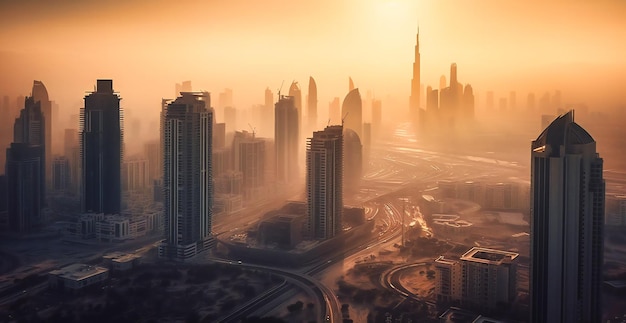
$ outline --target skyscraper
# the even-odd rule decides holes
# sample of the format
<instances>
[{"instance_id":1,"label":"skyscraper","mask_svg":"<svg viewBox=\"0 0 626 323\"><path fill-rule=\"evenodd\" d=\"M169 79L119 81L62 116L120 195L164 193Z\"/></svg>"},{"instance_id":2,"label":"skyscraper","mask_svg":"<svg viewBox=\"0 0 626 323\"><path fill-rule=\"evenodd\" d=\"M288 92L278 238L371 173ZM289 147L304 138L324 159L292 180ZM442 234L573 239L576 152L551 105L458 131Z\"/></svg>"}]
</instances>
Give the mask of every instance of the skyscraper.
<instances>
[{"instance_id":1,"label":"skyscraper","mask_svg":"<svg viewBox=\"0 0 626 323\"><path fill-rule=\"evenodd\" d=\"M40 81L35 80L33 83L32 96L35 102L39 101L45 122L44 133L43 132L44 140L43 146L44 144L45 161L44 159L45 166L45 170L44 174L47 186L51 188L52 182L52 134L52 103L49 99L47 90L44 84Z\"/></svg>"},{"instance_id":2,"label":"skyscraper","mask_svg":"<svg viewBox=\"0 0 626 323\"><path fill-rule=\"evenodd\" d=\"M309 80L308 95L307 115L308 121L308 130L311 132L316 130L317 122L317 88L315 80L311 76Z\"/></svg>"},{"instance_id":3,"label":"skyscraper","mask_svg":"<svg viewBox=\"0 0 626 323\"><path fill-rule=\"evenodd\" d=\"M24 107L20 112L19 117L15 119L14 128L13 143L26 144L22 145L11 146L10 150L15 149L13 156L19 159L13 159L13 162L22 162L22 158L33 159L34 154L41 154L38 162L41 168L37 174L42 176L41 181L37 179L33 180L42 185L37 192L37 195L40 199L40 204L42 208L45 202L46 175L45 156L47 148L45 145L46 141L45 134L47 133L45 117L41 107L41 101L34 100L34 97L26 97L24 101ZM13 178L7 170L7 176L9 176L9 183ZM10 158L9 153L7 153L7 164ZM31 146L37 148L30 148Z\"/></svg>"},{"instance_id":4,"label":"skyscraper","mask_svg":"<svg viewBox=\"0 0 626 323\"><path fill-rule=\"evenodd\" d=\"M341 118L342 118L344 127L355 131L360 139L362 136L362 102L358 87L347 94L343 102L342 107Z\"/></svg>"},{"instance_id":5,"label":"skyscraper","mask_svg":"<svg viewBox=\"0 0 626 323\"><path fill-rule=\"evenodd\" d=\"M165 114L164 127L164 199L166 238L165 242L159 246L159 256L180 261L194 257L200 252L209 249L213 240L211 235L212 219L213 188L212 181L212 129L214 113L210 105L210 95L206 92L182 92L180 97L168 104Z\"/></svg>"},{"instance_id":6,"label":"skyscraper","mask_svg":"<svg viewBox=\"0 0 626 323\"><path fill-rule=\"evenodd\" d=\"M600 322L602 317L601 304L601 293L603 254L603 229L605 198L605 183L602 175L603 161L596 152L596 143L587 131L574 122L574 111L570 111L554 120L532 143L531 188L531 247L530 292L531 322Z\"/></svg>"},{"instance_id":7,"label":"skyscraper","mask_svg":"<svg viewBox=\"0 0 626 323\"><path fill-rule=\"evenodd\" d=\"M340 98L339 97L335 97L334 96L333 101L329 102L329 119L327 123L329 124L331 123L340 124L342 119L341 114Z\"/></svg>"},{"instance_id":8,"label":"skyscraper","mask_svg":"<svg viewBox=\"0 0 626 323\"><path fill-rule=\"evenodd\" d=\"M243 191L244 199L248 201L260 197L265 183L265 142L262 138L257 138L254 133L250 133L246 131L236 132L233 141L231 150L232 154L233 169L242 173Z\"/></svg>"},{"instance_id":9,"label":"skyscraper","mask_svg":"<svg viewBox=\"0 0 626 323\"><path fill-rule=\"evenodd\" d=\"M297 117L298 127L299 131L297 141L300 148L300 138L304 137L299 133L304 131L304 127L302 121L302 97L301 90L297 82L293 81L289 89L289 96L293 97L295 107L297 111Z\"/></svg>"},{"instance_id":10,"label":"skyscraper","mask_svg":"<svg viewBox=\"0 0 626 323\"><path fill-rule=\"evenodd\" d=\"M83 212L90 212L112 214L119 214L121 210L121 173L123 130L123 112L120 106L120 97L113 91L112 80L97 80L96 91L89 94L84 98L84 107L81 111L81 126L80 130L82 175L81 196L81 207Z\"/></svg>"},{"instance_id":11,"label":"skyscraper","mask_svg":"<svg viewBox=\"0 0 626 323\"><path fill-rule=\"evenodd\" d=\"M349 77L349 92L353 91L355 88L355 86L353 80L352 81L351 77Z\"/></svg>"},{"instance_id":12,"label":"skyscraper","mask_svg":"<svg viewBox=\"0 0 626 323\"><path fill-rule=\"evenodd\" d=\"M298 137L299 131L298 114L293 97L289 96L282 96L275 105L275 131L276 169L276 180L283 183L292 183L298 176Z\"/></svg>"},{"instance_id":13,"label":"skyscraper","mask_svg":"<svg viewBox=\"0 0 626 323\"><path fill-rule=\"evenodd\" d=\"M311 238L323 240L331 238L341 233L342 227L343 195L343 126L327 126L323 131L317 131L313 133L313 137L308 139L306 156L307 170L306 180L307 194L307 224L308 232Z\"/></svg>"},{"instance_id":14,"label":"skyscraper","mask_svg":"<svg viewBox=\"0 0 626 323\"><path fill-rule=\"evenodd\" d=\"M6 168L7 184L8 224L10 232L18 232L20 233L29 232L43 222L41 210L43 206L43 189L45 186L45 181L42 172L44 161L44 157L43 146L30 144L21 142L17 143L13 142L7 151Z\"/></svg>"},{"instance_id":15,"label":"skyscraper","mask_svg":"<svg viewBox=\"0 0 626 323\"><path fill-rule=\"evenodd\" d=\"M415 122L419 116L420 102L420 61L421 61L419 49L419 27L416 38L413 68L413 76L411 82L410 108L410 114L411 120Z\"/></svg>"}]
</instances>

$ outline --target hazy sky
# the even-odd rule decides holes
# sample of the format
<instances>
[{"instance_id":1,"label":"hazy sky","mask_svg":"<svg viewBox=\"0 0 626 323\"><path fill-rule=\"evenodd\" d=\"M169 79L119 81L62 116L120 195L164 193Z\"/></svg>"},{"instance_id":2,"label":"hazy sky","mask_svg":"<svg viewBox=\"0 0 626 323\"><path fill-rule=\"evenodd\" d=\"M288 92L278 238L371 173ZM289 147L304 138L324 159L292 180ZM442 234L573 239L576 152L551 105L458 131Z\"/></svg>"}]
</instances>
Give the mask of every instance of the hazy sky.
<instances>
[{"instance_id":1,"label":"hazy sky","mask_svg":"<svg viewBox=\"0 0 626 323\"><path fill-rule=\"evenodd\" d=\"M64 109L77 109L86 90L91 90L97 78L113 78L115 90L121 93L125 109L136 115L140 111L155 117L162 97L174 97L174 82L191 80L195 90L209 90L216 102L218 93L227 87L233 89L235 106L245 108L263 101L263 91L268 85L274 92L285 79L284 92L292 80L299 80L305 93L309 74L317 80L320 110L326 111L331 97L346 95L349 75L364 94L368 89L380 98L395 97L399 105L408 103L416 28L419 22L422 60L422 84L437 85L440 75L449 73L449 63L457 62L460 82L471 83L479 96L489 89L500 91L519 90L518 98L524 98L527 91L563 89L565 98L581 100L588 95L610 95L623 100L626 69L626 0L591 1L573 0L562 1L444 0L325 0L303 1L290 0L168 1L148 1L0 0L0 94L29 93L33 79L43 80L52 98ZM393 107L404 111L409 107Z\"/></svg>"}]
</instances>

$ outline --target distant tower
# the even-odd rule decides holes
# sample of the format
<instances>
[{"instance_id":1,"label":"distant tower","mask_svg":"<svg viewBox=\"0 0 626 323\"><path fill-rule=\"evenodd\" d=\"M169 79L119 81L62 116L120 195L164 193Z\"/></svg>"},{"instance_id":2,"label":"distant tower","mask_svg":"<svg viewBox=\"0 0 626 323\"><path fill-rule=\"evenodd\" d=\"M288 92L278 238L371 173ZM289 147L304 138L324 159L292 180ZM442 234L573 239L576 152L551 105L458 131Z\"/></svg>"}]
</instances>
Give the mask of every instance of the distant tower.
<instances>
[{"instance_id":1,"label":"distant tower","mask_svg":"<svg viewBox=\"0 0 626 323\"><path fill-rule=\"evenodd\" d=\"M464 89L463 96L463 102L462 106L463 110L463 114L466 120L472 120L474 119L475 111L475 100L473 92L471 85L467 84Z\"/></svg>"},{"instance_id":2,"label":"distant tower","mask_svg":"<svg viewBox=\"0 0 626 323\"><path fill-rule=\"evenodd\" d=\"M350 92L355 89L354 83L352 79L351 78L350 76L349 79L349 91L347 92Z\"/></svg>"},{"instance_id":3,"label":"distant tower","mask_svg":"<svg viewBox=\"0 0 626 323\"><path fill-rule=\"evenodd\" d=\"M534 93L529 93L527 97L527 103L526 107L528 111L532 111L535 110L536 102L535 96Z\"/></svg>"},{"instance_id":4,"label":"distant tower","mask_svg":"<svg viewBox=\"0 0 626 323\"><path fill-rule=\"evenodd\" d=\"M39 101L45 122L44 140L45 162L45 172L44 174L47 187L51 189L52 183L52 122L53 118L52 113L52 104L49 98L47 90L44 84L40 81L35 80L33 83L32 96L35 102Z\"/></svg>"},{"instance_id":5,"label":"distant tower","mask_svg":"<svg viewBox=\"0 0 626 323\"><path fill-rule=\"evenodd\" d=\"M210 248L213 241L211 234L212 222L213 185L212 180L212 140L213 110L210 106L210 95L206 92L182 92L180 97L168 104L165 115L164 143L164 170L163 179L164 191L165 235L166 239L164 243L159 246L159 256L180 261L193 257L199 253Z\"/></svg>"},{"instance_id":6,"label":"distant tower","mask_svg":"<svg viewBox=\"0 0 626 323\"><path fill-rule=\"evenodd\" d=\"M307 226L310 237L321 240L329 239L341 233L342 227L343 195L343 144L342 125L327 126L323 131L317 131L313 133L313 137L308 139L306 156L307 170L306 180L307 194Z\"/></svg>"},{"instance_id":7,"label":"distant tower","mask_svg":"<svg viewBox=\"0 0 626 323\"><path fill-rule=\"evenodd\" d=\"M363 147L361 139L353 129L344 128L343 131L344 153L344 166L345 171L343 180L344 186L344 190L347 192L353 192L358 190L362 175L363 161Z\"/></svg>"},{"instance_id":8,"label":"distant tower","mask_svg":"<svg viewBox=\"0 0 626 323\"><path fill-rule=\"evenodd\" d=\"M25 97L24 108L20 112L19 117L15 119L13 141L6 153L6 166L8 215L9 230L16 232L28 232L43 222L41 211L45 200L45 134L45 118L41 109L41 101L37 101L32 97Z\"/></svg>"},{"instance_id":9,"label":"distant tower","mask_svg":"<svg viewBox=\"0 0 626 323\"><path fill-rule=\"evenodd\" d=\"M316 130L317 124L317 88L315 80L311 77L309 78L308 97L308 106L307 104L308 112L307 110L308 116L308 128L310 132Z\"/></svg>"},{"instance_id":10,"label":"distant tower","mask_svg":"<svg viewBox=\"0 0 626 323\"><path fill-rule=\"evenodd\" d=\"M410 115L412 119L412 121L416 121L419 115L420 103L420 61L421 61L419 49L419 27L416 38L416 43L415 47L413 69L413 77L411 81L410 111Z\"/></svg>"},{"instance_id":11,"label":"distant tower","mask_svg":"<svg viewBox=\"0 0 626 323\"><path fill-rule=\"evenodd\" d=\"M298 113L298 128L302 131L302 98L301 90L298 84L298 82L294 81L293 81L289 89L289 96L293 97L294 103Z\"/></svg>"},{"instance_id":12,"label":"distant tower","mask_svg":"<svg viewBox=\"0 0 626 323\"><path fill-rule=\"evenodd\" d=\"M554 120L532 143L531 152L531 237L530 296L531 322L600 322L602 318L602 306L601 295L602 283L604 214L605 208L605 184L602 173L603 169L603 161L596 151L596 143L587 131L574 122L574 112L570 111Z\"/></svg>"},{"instance_id":13,"label":"distant tower","mask_svg":"<svg viewBox=\"0 0 626 323\"><path fill-rule=\"evenodd\" d=\"M121 171L123 132L123 118L120 106L120 97L113 91L112 80L97 80L96 91L89 94L84 98L84 107L81 111L81 125L80 129L82 169L82 189L81 207L82 211L109 214L119 214L121 210Z\"/></svg>"},{"instance_id":14,"label":"distant tower","mask_svg":"<svg viewBox=\"0 0 626 323\"><path fill-rule=\"evenodd\" d=\"M361 97L358 88L348 93L343 102L342 106L342 110L341 117L344 123L345 128L355 131L361 138L362 134L362 102Z\"/></svg>"},{"instance_id":15,"label":"distant tower","mask_svg":"<svg viewBox=\"0 0 626 323\"><path fill-rule=\"evenodd\" d=\"M446 79L445 75L441 75L439 85L439 92L441 93L442 90L447 87Z\"/></svg>"},{"instance_id":16,"label":"distant tower","mask_svg":"<svg viewBox=\"0 0 626 323\"><path fill-rule=\"evenodd\" d=\"M256 137L254 132L250 133L246 131L237 131L234 136L231 149L232 162L234 170L242 173L242 179L244 200L248 201L253 200L262 196L262 192L265 184L265 165L266 157L265 140Z\"/></svg>"},{"instance_id":17,"label":"distant tower","mask_svg":"<svg viewBox=\"0 0 626 323\"><path fill-rule=\"evenodd\" d=\"M298 137L299 131L298 114L293 97L289 96L282 96L275 105L275 129L274 136L275 140L276 162L276 180L282 183L291 183L298 178Z\"/></svg>"}]
</instances>

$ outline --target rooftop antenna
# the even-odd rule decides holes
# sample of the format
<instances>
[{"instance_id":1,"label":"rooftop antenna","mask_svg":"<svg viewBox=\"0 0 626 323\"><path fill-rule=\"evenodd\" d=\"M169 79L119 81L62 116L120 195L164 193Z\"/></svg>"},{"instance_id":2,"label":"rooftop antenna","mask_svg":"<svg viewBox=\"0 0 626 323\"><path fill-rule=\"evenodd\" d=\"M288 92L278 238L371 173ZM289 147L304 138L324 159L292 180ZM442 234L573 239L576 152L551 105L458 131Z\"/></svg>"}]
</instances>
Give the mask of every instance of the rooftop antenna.
<instances>
[{"instance_id":1,"label":"rooftop antenna","mask_svg":"<svg viewBox=\"0 0 626 323\"><path fill-rule=\"evenodd\" d=\"M330 125L331 119L329 118L327 123L327 127Z\"/></svg>"}]
</instances>

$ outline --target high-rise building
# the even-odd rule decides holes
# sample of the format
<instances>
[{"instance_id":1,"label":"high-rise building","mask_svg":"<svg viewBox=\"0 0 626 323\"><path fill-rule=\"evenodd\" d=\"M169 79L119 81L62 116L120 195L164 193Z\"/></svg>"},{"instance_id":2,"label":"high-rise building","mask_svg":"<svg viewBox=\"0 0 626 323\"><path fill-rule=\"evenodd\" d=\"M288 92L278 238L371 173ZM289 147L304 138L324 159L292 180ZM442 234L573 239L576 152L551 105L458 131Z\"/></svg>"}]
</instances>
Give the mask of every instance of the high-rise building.
<instances>
[{"instance_id":1,"label":"high-rise building","mask_svg":"<svg viewBox=\"0 0 626 323\"><path fill-rule=\"evenodd\" d=\"M37 196L41 199L40 203L41 207L45 204L46 180L45 154L47 147L45 146L46 140L45 136L47 132L45 128L46 124L45 117L41 108L41 101L37 101L32 97L26 97L24 101L24 107L20 112L19 117L15 119L14 128L13 142L26 144L28 146L37 146L36 150L20 146L16 146L17 151L15 156L28 156L29 159L32 159L31 154L37 153L41 153L39 164L41 168L37 174L43 176L41 181L36 181L42 185L38 191ZM7 153L7 164L9 161L9 156ZM7 175L11 178L7 170ZM20 161L19 159L13 161Z\"/></svg>"},{"instance_id":2,"label":"high-rise building","mask_svg":"<svg viewBox=\"0 0 626 323\"><path fill-rule=\"evenodd\" d=\"M302 120L302 97L301 90L297 82L293 81L289 89L289 96L293 97L295 107L297 111L298 119L298 128L300 132L304 132L304 128ZM303 136L298 132L298 138L297 140L300 148L300 140Z\"/></svg>"},{"instance_id":3,"label":"high-rise building","mask_svg":"<svg viewBox=\"0 0 626 323\"><path fill-rule=\"evenodd\" d=\"M421 62L419 47L419 28L418 30L416 40L415 50L414 55L414 59L411 84L410 107L410 116L413 122L417 121L419 115L420 103L420 71L420 60Z\"/></svg>"},{"instance_id":4,"label":"high-rise building","mask_svg":"<svg viewBox=\"0 0 626 323\"><path fill-rule=\"evenodd\" d=\"M180 97L168 104L165 114L164 127L164 173L163 178L164 192L165 234L166 240L159 247L158 253L160 257L182 261L194 257L199 253L210 248L213 241L211 233L212 221L213 186L212 181L212 140L213 110L210 106L210 95L206 92L182 92Z\"/></svg>"},{"instance_id":5,"label":"high-rise building","mask_svg":"<svg viewBox=\"0 0 626 323\"><path fill-rule=\"evenodd\" d=\"M226 145L226 124L224 123L214 123L213 126L213 136L212 140L214 149L220 149L225 147Z\"/></svg>"},{"instance_id":6,"label":"high-rise building","mask_svg":"<svg viewBox=\"0 0 626 323\"><path fill-rule=\"evenodd\" d=\"M224 114L225 132L229 133L234 132L237 127L237 112L235 108L231 106L227 106L223 108Z\"/></svg>"},{"instance_id":7,"label":"high-rise building","mask_svg":"<svg viewBox=\"0 0 626 323\"><path fill-rule=\"evenodd\" d=\"M68 159L64 155L59 157L55 157L53 161L53 165L52 169L53 175L53 184L52 189L56 191L64 192L70 190L71 186L71 177L70 164Z\"/></svg>"},{"instance_id":8,"label":"high-rise building","mask_svg":"<svg viewBox=\"0 0 626 323\"><path fill-rule=\"evenodd\" d=\"M121 210L121 166L123 155L123 112L120 106L120 97L113 91L112 80L97 80L96 91L89 94L84 98L84 107L81 111L81 124L80 131L82 183L81 188L81 207L83 212L89 212L109 214L119 214Z\"/></svg>"},{"instance_id":9,"label":"high-rise building","mask_svg":"<svg viewBox=\"0 0 626 323\"><path fill-rule=\"evenodd\" d=\"M175 96L177 96L182 92L191 92L192 90L192 86L191 81L187 80L189 81L184 81L180 83L176 83L175 86Z\"/></svg>"},{"instance_id":10,"label":"high-rise building","mask_svg":"<svg viewBox=\"0 0 626 323\"><path fill-rule=\"evenodd\" d=\"M283 183L291 183L298 178L298 136L299 132L298 111L295 105L294 98L290 96L282 96L275 105L275 131L276 169L276 180Z\"/></svg>"},{"instance_id":11,"label":"high-rise building","mask_svg":"<svg viewBox=\"0 0 626 323\"><path fill-rule=\"evenodd\" d=\"M587 131L574 122L574 110L558 117L531 143L531 243L530 292L531 322L600 322L602 317L601 287L602 279L604 215L605 203L605 183L603 177L603 161L596 151L596 143Z\"/></svg>"},{"instance_id":12,"label":"high-rise building","mask_svg":"<svg viewBox=\"0 0 626 323\"><path fill-rule=\"evenodd\" d=\"M343 102L341 116L342 114L343 125L345 128L350 129L354 131L358 134L360 139L362 136L362 102L358 87L347 94Z\"/></svg>"},{"instance_id":13,"label":"high-rise building","mask_svg":"<svg viewBox=\"0 0 626 323\"><path fill-rule=\"evenodd\" d=\"M307 197L307 230L310 237L314 239L325 240L333 237L341 233L342 227L343 195L343 126L328 126L322 131L313 132L313 137L307 141L307 173L306 177Z\"/></svg>"},{"instance_id":14,"label":"high-rise building","mask_svg":"<svg viewBox=\"0 0 626 323\"><path fill-rule=\"evenodd\" d=\"M353 81L351 77L349 77L349 87L348 92L350 92L354 90L355 88L354 82Z\"/></svg>"},{"instance_id":15,"label":"high-rise building","mask_svg":"<svg viewBox=\"0 0 626 323\"><path fill-rule=\"evenodd\" d=\"M260 119L261 124L259 125L260 129L263 129L262 133L267 135L268 137L271 136L274 128L274 100L272 91L268 87L265 91L264 102L264 107L262 112L262 116Z\"/></svg>"},{"instance_id":16,"label":"high-rise building","mask_svg":"<svg viewBox=\"0 0 626 323\"><path fill-rule=\"evenodd\" d=\"M44 84L40 81L35 80L33 83L32 96L35 102L39 101L45 122L44 130L43 134L44 140L45 166L45 170L44 174L47 186L51 188L52 182L52 134L52 122L53 118L52 111L52 103L49 99L47 90Z\"/></svg>"},{"instance_id":17,"label":"high-rise building","mask_svg":"<svg viewBox=\"0 0 626 323\"><path fill-rule=\"evenodd\" d=\"M529 93L527 97L527 103L526 107L528 111L532 111L535 109L536 103L535 97L534 93Z\"/></svg>"},{"instance_id":18,"label":"high-rise building","mask_svg":"<svg viewBox=\"0 0 626 323\"><path fill-rule=\"evenodd\" d=\"M473 92L471 85L467 84L464 89L463 94L462 104L463 112L463 117L467 120L472 120L474 119L475 109L475 100Z\"/></svg>"},{"instance_id":19,"label":"high-rise building","mask_svg":"<svg viewBox=\"0 0 626 323\"><path fill-rule=\"evenodd\" d=\"M43 190L45 186L45 181L42 173L44 161L43 145L34 145L27 143L17 142L12 144L7 150L6 167L7 185L8 227L11 232L22 233L29 232L43 223L42 209L43 205Z\"/></svg>"},{"instance_id":20,"label":"high-rise building","mask_svg":"<svg viewBox=\"0 0 626 323\"><path fill-rule=\"evenodd\" d=\"M148 173L148 181L150 185L156 180L160 180L163 174L162 169L162 155L160 142L156 140L152 140L144 144L144 156L147 161Z\"/></svg>"},{"instance_id":21,"label":"high-rise building","mask_svg":"<svg viewBox=\"0 0 626 323\"><path fill-rule=\"evenodd\" d=\"M260 197L265 185L265 141L246 131L236 132L232 144L232 153L233 169L242 173L244 200L253 200Z\"/></svg>"},{"instance_id":22,"label":"high-rise building","mask_svg":"<svg viewBox=\"0 0 626 323\"><path fill-rule=\"evenodd\" d=\"M80 196L80 179L81 173L80 168L81 166L80 149L77 129L65 129L64 136L64 156L68 159L69 163L70 171L70 187L69 191L76 196Z\"/></svg>"},{"instance_id":23,"label":"high-rise building","mask_svg":"<svg viewBox=\"0 0 626 323\"><path fill-rule=\"evenodd\" d=\"M153 182L150 177L149 159L135 158L130 158L122 163L122 191L129 191L138 192L147 190Z\"/></svg>"},{"instance_id":24,"label":"high-rise building","mask_svg":"<svg viewBox=\"0 0 626 323\"><path fill-rule=\"evenodd\" d=\"M307 115L308 121L308 128L309 132L315 131L317 126L317 88L315 80L311 77L309 78L308 97L308 104L307 109L308 117Z\"/></svg>"}]
</instances>

